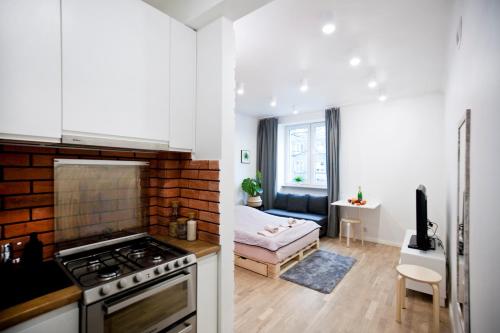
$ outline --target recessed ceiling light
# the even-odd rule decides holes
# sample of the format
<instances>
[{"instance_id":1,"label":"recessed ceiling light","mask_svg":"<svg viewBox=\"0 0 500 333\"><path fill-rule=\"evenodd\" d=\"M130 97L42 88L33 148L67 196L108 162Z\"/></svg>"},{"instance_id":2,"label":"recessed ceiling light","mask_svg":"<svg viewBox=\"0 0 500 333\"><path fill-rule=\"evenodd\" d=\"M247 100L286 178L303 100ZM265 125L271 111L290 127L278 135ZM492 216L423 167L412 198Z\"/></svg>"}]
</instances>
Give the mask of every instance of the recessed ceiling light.
<instances>
[{"instance_id":1,"label":"recessed ceiling light","mask_svg":"<svg viewBox=\"0 0 500 333\"><path fill-rule=\"evenodd\" d=\"M361 63L361 59L358 57L354 57L352 58L351 58L349 62L351 66L355 67L359 65Z\"/></svg>"},{"instance_id":2,"label":"recessed ceiling light","mask_svg":"<svg viewBox=\"0 0 500 333\"><path fill-rule=\"evenodd\" d=\"M377 87L378 86L378 82L374 80L372 80L368 82L368 87L371 89L373 89Z\"/></svg>"},{"instance_id":3,"label":"recessed ceiling light","mask_svg":"<svg viewBox=\"0 0 500 333\"><path fill-rule=\"evenodd\" d=\"M238 95L243 95L244 93L244 84L242 83L241 82L238 86L238 87L237 91L236 91Z\"/></svg>"},{"instance_id":4,"label":"recessed ceiling light","mask_svg":"<svg viewBox=\"0 0 500 333\"><path fill-rule=\"evenodd\" d=\"M385 95L380 95L378 98L379 101L381 102L385 102L387 100L387 96Z\"/></svg>"},{"instance_id":5,"label":"recessed ceiling light","mask_svg":"<svg viewBox=\"0 0 500 333\"><path fill-rule=\"evenodd\" d=\"M295 115L299 113L299 111L297 110L293 110L293 114L295 114Z\"/></svg>"},{"instance_id":6,"label":"recessed ceiling light","mask_svg":"<svg viewBox=\"0 0 500 333\"><path fill-rule=\"evenodd\" d=\"M277 102L276 98L273 98L270 103L271 108L272 107L276 107L277 106Z\"/></svg>"},{"instance_id":7,"label":"recessed ceiling light","mask_svg":"<svg viewBox=\"0 0 500 333\"><path fill-rule=\"evenodd\" d=\"M308 83L306 79L303 79L300 86L300 90L301 92L305 92L308 91L309 87L308 88Z\"/></svg>"},{"instance_id":8,"label":"recessed ceiling light","mask_svg":"<svg viewBox=\"0 0 500 333\"><path fill-rule=\"evenodd\" d=\"M322 32L327 35L331 34L336 31L336 26L332 23L326 23L322 28Z\"/></svg>"},{"instance_id":9,"label":"recessed ceiling light","mask_svg":"<svg viewBox=\"0 0 500 333\"><path fill-rule=\"evenodd\" d=\"M294 104L292 107L292 113L295 115L299 113L299 112Z\"/></svg>"}]
</instances>

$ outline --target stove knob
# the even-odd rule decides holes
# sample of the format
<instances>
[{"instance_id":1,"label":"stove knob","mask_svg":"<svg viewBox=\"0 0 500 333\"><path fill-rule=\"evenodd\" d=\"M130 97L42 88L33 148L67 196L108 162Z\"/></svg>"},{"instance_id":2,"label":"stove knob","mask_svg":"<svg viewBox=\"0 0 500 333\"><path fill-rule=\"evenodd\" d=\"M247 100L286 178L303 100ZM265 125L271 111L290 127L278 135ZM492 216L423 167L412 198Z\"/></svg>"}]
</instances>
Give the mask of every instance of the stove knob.
<instances>
[{"instance_id":1,"label":"stove knob","mask_svg":"<svg viewBox=\"0 0 500 333\"><path fill-rule=\"evenodd\" d=\"M143 277L141 273L139 273L135 275L134 278L134 282L138 283L142 281L143 279Z\"/></svg>"},{"instance_id":2,"label":"stove knob","mask_svg":"<svg viewBox=\"0 0 500 333\"><path fill-rule=\"evenodd\" d=\"M122 289L128 286L126 285L128 284L126 280L127 279L124 279L120 280L117 284L118 288Z\"/></svg>"},{"instance_id":3,"label":"stove knob","mask_svg":"<svg viewBox=\"0 0 500 333\"><path fill-rule=\"evenodd\" d=\"M105 286L101 287L99 293L100 291L101 296L104 296L110 293L111 289L110 289L109 285L103 285Z\"/></svg>"},{"instance_id":4,"label":"stove knob","mask_svg":"<svg viewBox=\"0 0 500 333\"><path fill-rule=\"evenodd\" d=\"M155 274L158 275L162 273L163 273L163 268L161 267L157 267L154 271Z\"/></svg>"},{"instance_id":5,"label":"stove knob","mask_svg":"<svg viewBox=\"0 0 500 333\"><path fill-rule=\"evenodd\" d=\"M175 261L175 262L174 266L177 267L181 266L180 265L179 261Z\"/></svg>"},{"instance_id":6,"label":"stove knob","mask_svg":"<svg viewBox=\"0 0 500 333\"><path fill-rule=\"evenodd\" d=\"M189 264L190 260L190 259L191 258L188 257L184 258L183 264L184 263L185 264Z\"/></svg>"},{"instance_id":7,"label":"stove knob","mask_svg":"<svg viewBox=\"0 0 500 333\"><path fill-rule=\"evenodd\" d=\"M170 269L170 265L168 262L164 267L165 271L169 271Z\"/></svg>"}]
</instances>

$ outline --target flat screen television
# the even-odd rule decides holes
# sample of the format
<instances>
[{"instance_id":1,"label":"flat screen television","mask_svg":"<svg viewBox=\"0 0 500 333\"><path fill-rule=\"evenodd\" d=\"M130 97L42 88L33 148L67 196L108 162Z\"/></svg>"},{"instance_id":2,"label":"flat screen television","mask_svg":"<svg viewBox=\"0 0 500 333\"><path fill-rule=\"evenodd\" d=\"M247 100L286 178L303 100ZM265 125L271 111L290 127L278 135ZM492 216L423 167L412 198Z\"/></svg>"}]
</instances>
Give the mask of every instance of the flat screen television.
<instances>
[{"instance_id":1,"label":"flat screen television","mask_svg":"<svg viewBox=\"0 0 500 333\"><path fill-rule=\"evenodd\" d=\"M427 206L427 198L426 189L424 185L419 185L416 191L416 235L412 235L409 243L408 247L418 249L425 251L435 249L435 239L428 237L428 229Z\"/></svg>"}]
</instances>

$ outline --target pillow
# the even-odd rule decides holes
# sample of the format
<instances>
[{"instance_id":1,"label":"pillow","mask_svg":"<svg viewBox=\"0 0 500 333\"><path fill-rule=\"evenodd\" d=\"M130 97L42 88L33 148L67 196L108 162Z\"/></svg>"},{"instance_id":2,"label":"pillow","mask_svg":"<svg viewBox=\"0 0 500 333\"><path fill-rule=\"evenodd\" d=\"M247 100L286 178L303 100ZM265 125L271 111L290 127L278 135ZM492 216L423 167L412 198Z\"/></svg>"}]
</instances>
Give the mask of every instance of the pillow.
<instances>
[{"instance_id":1,"label":"pillow","mask_svg":"<svg viewBox=\"0 0 500 333\"><path fill-rule=\"evenodd\" d=\"M288 196L288 194L284 193L277 192L274 202L273 208L278 209L287 210Z\"/></svg>"},{"instance_id":2,"label":"pillow","mask_svg":"<svg viewBox=\"0 0 500 333\"><path fill-rule=\"evenodd\" d=\"M328 215L328 197L326 196L309 196L309 202L308 209L310 213L313 213L321 215Z\"/></svg>"},{"instance_id":3,"label":"pillow","mask_svg":"<svg viewBox=\"0 0 500 333\"><path fill-rule=\"evenodd\" d=\"M296 212L300 212L307 213L308 199L309 195L302 195L288 194L288 198L287 209L289 211Z\"/></svg>"}]
</instances>

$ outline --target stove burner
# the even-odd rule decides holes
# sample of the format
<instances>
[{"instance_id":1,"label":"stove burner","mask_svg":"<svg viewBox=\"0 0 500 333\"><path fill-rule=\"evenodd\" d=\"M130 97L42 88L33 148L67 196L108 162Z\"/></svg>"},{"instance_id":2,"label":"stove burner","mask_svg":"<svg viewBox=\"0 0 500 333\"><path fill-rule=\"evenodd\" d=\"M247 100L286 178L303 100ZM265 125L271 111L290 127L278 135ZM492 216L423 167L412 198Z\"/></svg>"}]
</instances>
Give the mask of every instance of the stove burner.
<instances>
[{"instance_id":1,"label":"stove burner","mask_svg":"<svg viewBox=\"0 0 500 333\"><path fill-rule=\"evenodd\" d=\"M116 277L120 275L120 268L118 265L114 265L112 266L107 266L98 270L98 275L99 279L103 281L111 279Z\"/></svg>"},{"instance_id":2,"label":"stove burner","mask_svg":"<svg viewBox=\"0 0 500 333\"><path fill-rule=\"evenodd\" d=\"M131 250L130 254L129 255L133 258L135 259L144 257L146 252L147 251L143 248L139 248L141 249L135 249Z\"/></svg>"},{"instance_id":3,"label":"stove burner","mask_svg":"<svg viewBox=\"0 0 500 333\"><path fill-rule=\"evenodd\" d=\"M163 261L163 257L161 255L157 254L155 256L154 254L151 260L154 263L158 263L162 261Z\"/></svg>"},{"instance_id":4,"label":"stove burner","mask_svg":"<svg viewBox=\"0 0 500 333\"><path fill-rule=\"evenodd\" d=\"M92 259L87 262L87 270L90 271L94 271L99 269L102 265L98 259Z\"/></svg>"}]
</instances>

